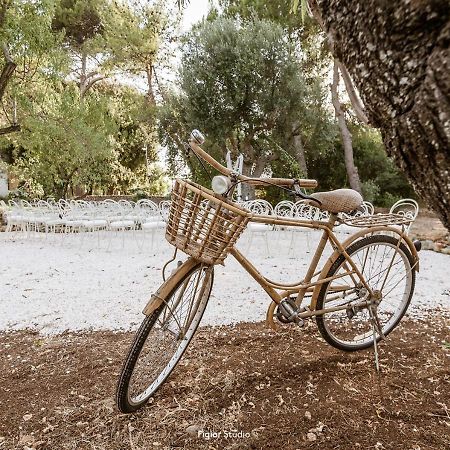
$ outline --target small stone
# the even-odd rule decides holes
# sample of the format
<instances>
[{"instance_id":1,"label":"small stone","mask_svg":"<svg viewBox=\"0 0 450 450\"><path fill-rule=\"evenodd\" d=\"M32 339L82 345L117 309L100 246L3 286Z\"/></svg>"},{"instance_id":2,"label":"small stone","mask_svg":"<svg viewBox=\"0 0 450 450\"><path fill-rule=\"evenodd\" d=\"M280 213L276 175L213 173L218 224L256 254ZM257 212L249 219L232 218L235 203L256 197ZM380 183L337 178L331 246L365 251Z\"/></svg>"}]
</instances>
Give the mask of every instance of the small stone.
<instances>
[{"instance_id":1,"label":"small stone","mask_svg":"<svg viewBox=\"0 0 450 450\"><path fill-rule=\"evenodd\" d=\"M24 421L28 421L32 418L32 414L25 414L23 417L23 419Z\"/></svg>"},{"instance_id":2,"label":"small stone","mask_svg":"<svg viewBox=\"0 0 450 450\"><path fill-rule=\"evenodd\" d=\"M188 426L185 431L189 434L197 436L199 431L201 431L201 427L199 425L195 424Z\"/></svg>"},{"instance_id":3,"label":"small stone","mask_svg":"<svg viewBox=\"0 0 450 450\"><path fill-rule=\"evenodd\" d=\"M315 433L310 432L308 433L307 434L307 440L311 442L316 441L317 439L317 437Z\"/></svg>"},{"instance_id":4,"label":"small stone","mask_svg":"<svg viewBox=\"0 0 450 450\"><path fill-rule=\"evenodd\" d=\"M310 412L309 411L305 411L305 414L304 415L306 419L311 420L312 416Z\"/></svg>"},{"instance_id":5,"label":"small stone","mask_svg":"<svg viewBox=\"0 0 450 450\"><path fill-rule=\"evenodd\" d=\"M22 435L19 440L19 445L25 445L23 446L33 445L36 441L36 439L31 435Z\"/></svg>"}]
</instances>

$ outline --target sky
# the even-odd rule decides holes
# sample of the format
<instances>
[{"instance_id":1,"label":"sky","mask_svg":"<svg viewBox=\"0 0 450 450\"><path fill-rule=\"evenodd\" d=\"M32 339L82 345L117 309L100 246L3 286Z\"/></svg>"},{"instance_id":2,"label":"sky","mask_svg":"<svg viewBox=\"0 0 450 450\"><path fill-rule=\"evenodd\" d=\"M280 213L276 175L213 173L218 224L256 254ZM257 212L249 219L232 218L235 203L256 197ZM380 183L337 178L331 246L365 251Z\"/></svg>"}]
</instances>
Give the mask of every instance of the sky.
<instances>
[{"instance_id":1,"label":"sky","mask_svg":"<svg viewBox=\"0 0 450 450\"><path fill-rule=\"evenodd\" d=\"M191 0L184 10L182 22L182 31L188 31L192 25L201 20L203 16L207 14L209 7L210 0Z\"/></svg>"},{"instance_id":2,"label":"sky","mask_svg":"<svg viewBox=\"0 0 450 450\"><path fill-rule=\"evenodd\" d=\"M189 4L184 8L183 13L181 27L181 32L188 32L193 25L201 20L207 13L209 9L210 2L215 0L190 0ZM166 150L163 146L158 149L158 155L160 164L164 167L165 166ZM176 70L171 70L162 74L162 77L166 80L175 80Z\"/></svg>"}]
</instances>

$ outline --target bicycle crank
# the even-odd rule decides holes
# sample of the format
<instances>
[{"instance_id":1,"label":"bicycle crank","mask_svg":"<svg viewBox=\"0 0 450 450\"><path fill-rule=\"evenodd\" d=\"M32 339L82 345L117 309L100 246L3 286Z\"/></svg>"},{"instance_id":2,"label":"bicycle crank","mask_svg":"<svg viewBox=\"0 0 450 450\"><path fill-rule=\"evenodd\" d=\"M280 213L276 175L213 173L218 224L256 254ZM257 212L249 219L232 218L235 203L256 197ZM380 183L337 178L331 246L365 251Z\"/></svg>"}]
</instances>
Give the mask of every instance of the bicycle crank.
<instances>
[{"instance_id":1,"label":"bicycle crank","mask_svg":"<svg viewBox=\"0 0 450 450\"><path fill-rule=\"evenodd\" d=\"M277 319L281 322L286 324L289 323L294 323L302 327L303 327L305 323L303 319L299 315L300 313L305 311L307 308L300 308L296 305L294 297L288 297L280 302L277 308L276 313Z\"/></svg>"}]
</instances>

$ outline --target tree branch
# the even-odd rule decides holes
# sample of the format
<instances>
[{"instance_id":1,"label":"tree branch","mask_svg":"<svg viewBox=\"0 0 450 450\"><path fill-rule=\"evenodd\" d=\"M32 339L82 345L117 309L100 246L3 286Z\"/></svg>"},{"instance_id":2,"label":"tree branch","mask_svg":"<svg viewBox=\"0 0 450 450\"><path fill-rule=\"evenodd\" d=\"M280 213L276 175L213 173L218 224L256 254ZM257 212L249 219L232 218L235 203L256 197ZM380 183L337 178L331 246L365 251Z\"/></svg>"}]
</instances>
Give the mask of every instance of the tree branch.
<instances>
[{"instance_id":1,"label":"tree branch","mask_svg":"<svg viewBox=\"0 0 450 450\"><path fill-rule=\"evenodd\" d=\"M369 121L365 111L365 108L360 98L357 93L352 80L348 71L344 65L340 62L338 62L338 66L345 84L346 90L348 95L354 111L357 117L363 124L368 125Z\"/></svg>"},{"instance_id":2,"label":"tree branch","mask_svg":"<svg viewBox=\"0 0 450 450\"><path fill-rule=\"evenodd\" d=\"M96 76L91 78L90 79L88 82L83 84L80 89L81 97L83 97L88 90L96 83L106 78L104 75L100 75L100 74Z\"/></svg>"},{"instance_id":3,"label":"tree branch","mask_svg":"<svg viewBox=\"0 0 450 450\"><path fill-rule=\"evenodd\" d=\"M20 131L21 128L19 124L15 124L8 127L2 128L0 130L0 135L4 135L19 131Z\"/></svg>"},{"instance_id":4,"label":"tree branch","mask_svg":"<svg viewBox=\"0 0 450 450\"><path fill-rule=\"evenodd\" d=\"M339 61L338 66L342 75L349 98L356 116L362 123L367 125L369 122L364 106L355 89L353 82L347 69L343 63ZM334 37L332 33L326 30L323 20L316 2L316 0L308 0L307 4L312 15L317 21L327 37L328 44L332 53L334 53Z\"/></svg>"},{"instance_id":5,"label":"tree branch","mask_svg":"<svg viewBox=\"0 0 450 450\"><path fill-rule=\"evenodd\" d=\"M11 58L6 44L2 44L3 53L6 61L6 65L4 67L0 76L0 101L4 94L6 87L16 68L16 64Z\"/></svg>"},{"instance_id":6,"label":"tree branch","mask_svg":"<svg viewBox=\"0 0 450 450\"><path fill-rule=\"evenodd\" d=\"M334 60L333 81L331 87L332 101L338 122L344 149L344 156L345 164L350 186L354 190L361 192L361 185L357 168L354 163L353 149L352 144L352 136L347 126L343 109L339 99L338 89L339 83L339 71L337 58Z\"/></svg>"}]
</instances>

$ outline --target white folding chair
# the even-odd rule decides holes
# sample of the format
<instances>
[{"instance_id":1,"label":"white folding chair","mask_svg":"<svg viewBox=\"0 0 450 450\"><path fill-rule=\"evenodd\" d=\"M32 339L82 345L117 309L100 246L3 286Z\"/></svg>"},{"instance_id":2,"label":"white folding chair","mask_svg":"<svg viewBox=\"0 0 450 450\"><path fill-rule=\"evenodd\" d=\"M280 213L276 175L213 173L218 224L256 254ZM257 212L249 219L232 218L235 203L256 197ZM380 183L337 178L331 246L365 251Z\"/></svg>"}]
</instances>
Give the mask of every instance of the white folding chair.
<instances>
[{"instance_id":1,"label":"white folding chair","mask_svg":"<svg viewBox=\"0 0 450 450\"><path fill-rule=\"evenodd\" d=\"M158 230L164 229L166 225L164 218L161 212L161 208L154 202L148 199L144 199L139 201L139 206L143 212L141 218L141 227L143 234L143 243L145 243L147 239L146 237L147 233L151 233L151 249L154 245L155 235Z\"/></svg>"},{"instance_id":2,"label":"white folding chair","mask_svg":"<svg viewBox=\"0 0 450 450\"><path fill-rule=\"evenodd\" d=\"M273 226L267 224L259 223L249 222L247 226L247 231L249 235L249 239L247 247L247 253L250 248L253 241L254 236L261 236L264 240L267 252L267 256L270 256L270 251L268 241L268 233L273 230ZM255 200L250 200L243 203L243 207L248 210L254 214L259 215L273 215L273 209L272 205L268 202L264 200L257 199Z\"/></svg>"},{"instance_id":3,"label":"white folding chair","mask_svg":"<svg viewBox=\"0 0 450 450\"><path fill-rule=\"evenodd\" d=\"M408 199L402 199L393 204L390 209L389 213L394 213L411 219L411 223L404 228L408 234L412 224L417 217L419 212L419 206L417 202L413 199L406 198Z\"/></svg>"}]
</instances>

